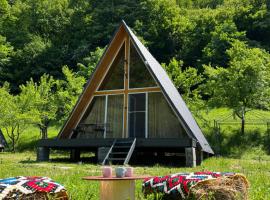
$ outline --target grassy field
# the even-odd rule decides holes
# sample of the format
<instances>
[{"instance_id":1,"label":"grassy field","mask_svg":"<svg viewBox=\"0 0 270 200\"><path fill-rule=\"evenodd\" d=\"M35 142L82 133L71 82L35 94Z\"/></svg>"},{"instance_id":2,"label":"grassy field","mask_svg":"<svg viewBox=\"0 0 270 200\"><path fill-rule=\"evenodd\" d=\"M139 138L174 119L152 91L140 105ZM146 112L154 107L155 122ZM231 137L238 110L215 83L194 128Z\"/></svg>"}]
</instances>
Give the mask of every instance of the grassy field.
<instances>
[{"instance_id":1,"label":"grassy field","mask_svg":"<svg viewBox=\"0 0 270 200\"><path fill-rule=\"evenodd\" d=\"M249 199L256 200L270 200L270 133L266 133L266 124L260 125L247 125L245 135L240 134L239 130L240 124L236 125L222 125L219 137L219 142L217 142L216 134L213 130L213 120L228 118L224 121L235 122L240 122L239 120L230 115L231 111L225 108L221 108L197 113L196 118L208 140L215 151L219 148L220 154L224 157L212 158L205 160L203 164L196 168L179 168L167 166L135 167L136 174L163 175L179 172L191 172L204 170L215 171L238 172L246 175L250 183ZM74 164L66 162L57 162L39 163L35 162L36 157L35 152L35 146L37 141L40 137L39 128L30 125L21 136L17 149L19 153L0 153L0 178L4 178L21 175L34 176L48 176L61 183L67 188L72 198L78 200L95 199L99 199L99 188L97 182L90 182L82 181L80 177L100 174L100 166L87 163L82 163ZM247 113L247 121L254 121L262 119L270 119L270 112L258 111ZM137 181L136 188L136 199L145 199L141 193L141 181ZM60 127L53 127L49 129L49 137L52 138L58 134ZM63 156L58 154L52 154L53 158Z\"/></svg>"},{"instance_id":2,"label":"grassy field","mask_svg":"<svg viewBox=\"0 0 270 200\"><path fill-rule=\"evenodd\" d=\"M63 184L67 189L72 199L79 200L85 200L90 199L95 200L99 199L99 186L97 182L90 182L81 180L83 176L97 175L101 174L100 166L84 163L79 163L75 164L62 162L57 162L39 163L35 162L35 154L32 152L26 152L22 153L0 153L0 177L3 178L22 175L29 176L45 176L50 177L56 181ZM191 172L205 170L231 172L231 171L245 174L250 182L249 199L254 200L270 200L270 157L265 155L261 156L255 153L241 159L219 158L210 158L204 161L204 162L201 166L194 168L179 168L166 166L138 167L135 166L135 174L162 175L179 172ZM141 192L141 181L136 181L136 199L144 199L144 198ZM52 155L56 157L60 155ZM152 199L151 197L147 199Z\"/></svg>"}]
</instances>

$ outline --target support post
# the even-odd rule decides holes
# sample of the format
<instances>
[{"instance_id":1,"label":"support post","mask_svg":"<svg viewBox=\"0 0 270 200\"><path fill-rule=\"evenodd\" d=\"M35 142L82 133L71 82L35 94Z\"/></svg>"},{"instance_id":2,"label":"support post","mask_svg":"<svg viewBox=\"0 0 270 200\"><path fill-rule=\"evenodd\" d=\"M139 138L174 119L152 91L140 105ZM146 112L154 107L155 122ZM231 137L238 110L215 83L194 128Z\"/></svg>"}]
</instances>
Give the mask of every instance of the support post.
<instances>
[{"instance_id":1,"label":"support post","mask_svg":"<svg viewBox=\"0 0 270 200\"><path fill-rule=\"evenodd\" d=\"M204 154L203 156L203 151L201 149L197 149L196 154L196 163L197 165L201 165L201 164L203 160Z\"/></svg>"},{"instance_id":2,"label":"support post","mask_svg":"<svg viewBox=\"0 0 270 200\"><path fill-rule=\"evenodd\" d=\"M196 151L194 147L187 147L189 148L185 148L186 164L187 167L196 167Z\"/></svg>"},{"instance_id":3,"label":"support post","mask_svg":"<svg viewBox=\"0 0 270 200\"><path fill-rule=\"evenodd\" d=\"M76 161L75 162L80 160L80 150L78 149L72 149L70 153L70 158L72 161Z\"/></svg>"},{"instance_id":4,"label":"support post","mask_svg":"<svg viewBox=\"0 0 270 200\"><path fill-rule=\"evenodd\" d=\"M97 155L98 159L98 163L101 164L104 160L106 156L108 153L108 151L111 149L108 147L99 147L98 150L97 154L99 155Z\"/></svg>"},{"instance_id":5,"label":"support post","mask_svg":"<svg viewBox=\"0 0 270 200\"><path fill-rule=\"evenodd\" d=\"M47 147L38 147L37 150L37 161L49 161L49 159L50 149Z\"/></svg>"}]
</instances>

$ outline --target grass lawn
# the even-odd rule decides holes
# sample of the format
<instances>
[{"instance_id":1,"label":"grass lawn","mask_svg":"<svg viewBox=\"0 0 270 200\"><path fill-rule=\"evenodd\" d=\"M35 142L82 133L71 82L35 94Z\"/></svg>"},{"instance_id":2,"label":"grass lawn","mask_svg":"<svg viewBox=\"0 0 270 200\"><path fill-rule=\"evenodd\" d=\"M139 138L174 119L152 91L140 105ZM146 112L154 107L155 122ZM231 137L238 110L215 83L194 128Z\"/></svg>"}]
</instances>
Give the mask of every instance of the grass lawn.
<instances>
[{"instance_id":1,"label":"grass lawn","mask_svg":"<svg viewBox=\"0 0 270 200\"><path fill-rule=\"evenodd\" d=\"M213 171L236 172L242 173L246 175L250 183L249 199L254 200L270 200L270 134L266 132L266 124L262 125L247 125L245 135L239 134L240 123L237 125L224 125L221 127L220 142L219 147L222 155L227 157L212 158L205 160L203 164L196 168L178 168L166 166L135 167L135 172L139 175L145 174L154 175L163 175L180 172L191 172L205 170ZM36 157L35 152L36 143L40 136L39 129L34 126L29 126L22 134L18 143L17 150L21 153L0 153L0 178L5 178L15 176L47 176L64 185L67 189L71 197L76 200L99 199L99 186L97 182L89 182L81 180L82 177L101 174L100 166L87 163L79 164L64 162L57 162L39 163L35 162ZM215 132L213 132L213 121L230 115L228 120L234 122L240 122L239 119L235 119L231 114L231 110L223 108L206 111L202 111L197 117L197 120L204 133L207 137L212 147L216 150L217 146L217 142ZM247 114L247 120L251 121L256 118L270 119L270 112L257 110ZM54 137L58 134L60 127L56 126L51 126L48 131L50 139ZM136 199L144 199L141 190L141 181L137 181L136 186ZM62 155L56 155L52 154L53 157L58 157Z\"/></svg>"},{"instance_id":2,"label":"grass lawn","mask_svg":"<svg viewBox=\"0 0 270 200\"><path fill-rule=\"evenodd\" d=\"M80 200L84 200L91 199L95 200L99 199L99 187L97 182L90 182L81 180L81 177L92 175L100 175L101 173L100 166L91 164L79 164L60 162L55 162L39 163L35 162L36 157L34 152L25 152L23 153L0 153L0 177L4 178L21 175L26 176L47 176L64 185L73 199ZM270 199L270 157L266 155L261 156L254 149L254 151L241 159L219 158L210 158L204 161L202 165L196 168L182 168L158 166L158 165L150 167L135 167L136 174L163 175L179 172L187 172L205 170L215 171L238 172L246 175L250 183L249 199L254 200ZM136 199L144 199L141 190L141 181L136 181ZM60 155L52 155L56 157Z\"/></svg>"}]
</instances>

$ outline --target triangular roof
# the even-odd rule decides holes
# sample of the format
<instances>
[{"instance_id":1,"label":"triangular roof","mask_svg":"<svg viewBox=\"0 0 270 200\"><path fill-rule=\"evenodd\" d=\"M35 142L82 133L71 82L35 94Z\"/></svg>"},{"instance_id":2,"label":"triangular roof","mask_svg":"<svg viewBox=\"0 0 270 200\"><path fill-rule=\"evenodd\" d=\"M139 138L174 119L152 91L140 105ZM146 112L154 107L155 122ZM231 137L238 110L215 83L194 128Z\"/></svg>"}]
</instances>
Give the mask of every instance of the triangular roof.
<instances>
[{"instance_id":1,"label":"triangular roof","mask_svg":"<svg viewBox=\"0 0 270 200\"><path fill-rule=\"evenodd\" d=\"M151 54L147 49L140 41L126 24L123 20L103 55L95 70L92 74L83 92L78 101L65 125L59 134L58 138L66 138L67 133L67 129L72 129L76 127L79 122L80 117L78 115L82 116L85 111L82 105L86 106L90 104L89 94L87 96L87 91L91 90L91 86L96 83L93 80L95 76L100 72L99 68L101 68L105 61L105 57L110 56L108 50L113 47L115 41L125 34L129 36L138 52L141 56L151 74L161 88L164 95L179 119L179 120L189 136L197 141L203 151L213 154L214 153L199 127L188 108L178 91L163 68L155 58Z\"/></svg>"}]
</instances>

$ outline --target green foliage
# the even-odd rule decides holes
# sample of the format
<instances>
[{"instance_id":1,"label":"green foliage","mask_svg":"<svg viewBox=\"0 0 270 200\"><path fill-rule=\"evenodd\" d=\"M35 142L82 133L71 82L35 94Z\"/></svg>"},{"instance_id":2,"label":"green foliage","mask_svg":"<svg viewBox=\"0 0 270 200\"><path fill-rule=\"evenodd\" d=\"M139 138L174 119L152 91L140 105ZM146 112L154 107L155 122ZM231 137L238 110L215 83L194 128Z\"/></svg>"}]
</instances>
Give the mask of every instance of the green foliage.
<instances>
[{"instance_id":1,"label":"green foliage","mask_svg":"<svg viewBox=\"0 0 270 200\"><path fill-rule=\"evenodd\" d=\"M184 70L183 69L183 61L179 61L174 58L173 58L168 65L164 64L163 65L164 68L169 75L174 84L179 90L180 94L182 95L186 102L190 104L191 105L194 101L202 99L201 98L198 88L197 89L198 85L202 83L204 79L198 72L196 68L189 67Z\"/></svg>"},{"instance_id":2,"label":"green foliage","mask_svg":"<svg viewBox=\"0 0 270 200\"><path fill-rule=\"evenodd\" d=\"M101 57L104 52L105 48L103 48L97 47L94 52L90 52L90 55L84 58L83 57L82 63L78 63L77 65L79 69L78 73L77 74L84 77L85 79L89 79L90 76L94 70L99 61Z\"/></svg>"},{"instance_id":3,"label":"green foliage","mask_svg":"<svg viewBox=\"0 0 270 200\"><path fill-rule=\"evenodd\" d=\"M57 111L58 116L57 118L58 122L62 122L65 121L75 105L79 96L82 92L83 86L84 85L86 81L84 77L76 74L66 66L65 65L62 69L65 79L63 80L58 81L58 88L57 95L58 103L57 101L58 113Z\"/></svg>"},{"instance_id":4,"label":"green foliage","mask_svg":"<svg viewBox=\"0 0 270 200\"><path fill-rule=\"evenodd\" d=\"M229 67L227 68L218 67L216 69L210 66L205 66L205 73L208 77L208 81L206 84L206 93L211 97L210 102L215 106L226 106L233 109L234 113L240 118L242 119L242 132L244 132L244 127L245 115L249 110L257 108L265 109L269 109L270 87L270 54L265 51L258 48L249 48L245 43L238 41L234 41L230 49L226 51L229 58Z\"/></svg>"},{"instance_id":5,"label":"green foliage","mask_svg":"<svg viewBox=\"0 0 270 200\"><path fill-rule=\"evenodd\" d=\"M56 114L58 109L57 100L56 85L56 81L50 76L46 74L44 74L40 79L39 83L35 83L32 79L25 84L20 86L21 91L21 95L22 95L26 102L30 104L31 111L35 117L35 123L39 126L42 136L43 140L47 138L47 129L49 125L50 122L56 118Z\"/></svg>"},{"instance_id":6,"label":"green foliage","mask_svg":"<svg viewBox=\"0 0 270 200\"><path fill-rule=\"evenodd\" d=\"M238 31L236 26L233 21L229 20L231 21L226 21L221 24L216 26L214 31L212 32L211 33L211 38L209 42L205 47L203 50L203 63L211 63L212 66L221 66L226 67L228 64L228 57L225 53L227 49L230 49L231 45L232 42L238 39L239 40L245 40L245 34L244 32L240 32Z\"/></svg>"},{"instance_id":7,"label":"green foliage","mask_svg":"<svg viewBox=\"0 0 270 200\"><path fill-rule=\"evenodd\" d=\"M3 15L7 13L9 9L9 5L7 0L0 0L0 14Z\"/></svg>"},{"instance_id":8,"label":"green foliage","mask_svg":"<svg viewBox=\"0 0 270 200\"><path fill-rule=\"evenodd\" d=\"M25 1L19 0L14 1L0 0L0 35L6 39L0 43L12 51L3 57L5 61L0 72L0 83L2 84L6 81L10 81L12 92L19 92L18 86L31 78L36 82L44 73L52 75L55 79L63 79L62 66L67 65L75 72L79 72L88 77L96 61L94 57L99 54L97 47L103 47L107 45L114 31L123 18L149 48L158 61L168 63L174 57L178 60L184 60L183 69L192 66L202 73L204 64L226 67L229 65L229 60L225 53L231 46L231 42L236 39L247 42L250 46L270 50L269 33L269 22L270 18L269 9L269 1L265 0L256 1L252 0L178 0L174 1L168 0L127 0L115 1L95 0L91 1L57 0L29 0ZM95 60L89 60L89 51L93 53L90 57Z\"/></svg>"},{"instance_id":9,"label":"green foliage","mask_svg":"<svg viewBox=\"0 0 270 200\"><path fill-rule=\"evenodd\" d=\"M27 125L27 124L32 123L33 120L31 111L30 113L28 108L28 106L24 100L25 99L20 96L13 96L9 91L9 84L5 83L3 87L0 88L0 126L11 141L11 150L14 151L19 140Z\"/></svg>"},{"instance_id":10,"label":"green foliage","mask_svg":"<svg viewBox=\"0 0 270 200\"><path fill-rule=\"evenodd\" d=\"M199 109L203 106L202 98L200 94L200 88L198 87L204 80L203 76L199 74L197 69L190 67L183 69L183 61L179 60L179 61L174 58L173 58L168 65L164 64L162 64L162 65L170 77L176 87L178 88L181 95L192 111L194 111L195 115Z\"/></svg>"},{"instance_id":11,"label":"green foliage","mask_svg":"<svg viewBox=\"0 0 270 200\"><path fill-rule=\"evenodd\" d=\"M207 90L215 105L226 106L233 109L237 112L241 110L243 106L249 108L260 108L269 109L269 103L268 99L270 98L270 54L258 48L250 48L243 42L236 41L232 44L232 48L226 51L230 60L228 68L217 67L216 69L210 66L205 66L205 72L209 79L207 86Z\"/></svg>"},{"instance_id":12,"label":"green foliage","mask_svg":"<svg viewBox=\"0 0 270 200\"><path fill-rule=\"evenodd\" d=\"M6 38L0 35L0 69L1 71L3 67L9 63L11 55L12 55L13 49L13 47L9 44L11 43L6 42Z\"/></svg>"},{"instance_id":13,"label":"green foliage","mask_svg":"<svg viewBox=\"0 0 270 200\"><path fill-rule=\"evenodd\" d=\"M217 6L222 4L224 0L176 0L177 4L181 7L186 8L216 8Z\"/></svg>"}]
</instances>

